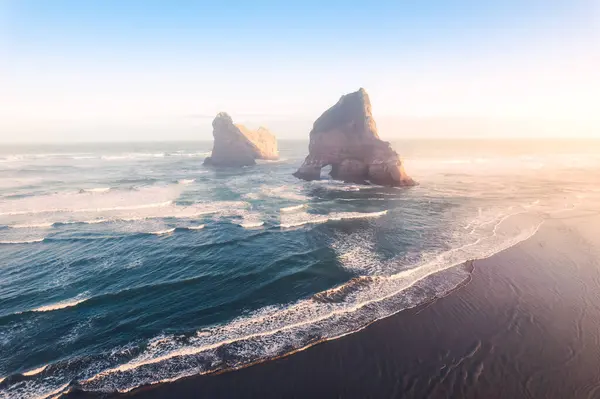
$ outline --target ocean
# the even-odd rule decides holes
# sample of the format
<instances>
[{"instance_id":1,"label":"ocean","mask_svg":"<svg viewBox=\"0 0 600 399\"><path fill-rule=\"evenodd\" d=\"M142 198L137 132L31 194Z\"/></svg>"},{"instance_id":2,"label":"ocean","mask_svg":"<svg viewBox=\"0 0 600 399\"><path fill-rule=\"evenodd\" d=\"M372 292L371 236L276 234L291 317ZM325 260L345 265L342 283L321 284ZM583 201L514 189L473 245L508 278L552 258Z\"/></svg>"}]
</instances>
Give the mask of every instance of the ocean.
<instances>
[{"instance_id":1,"label":"ocean","mask_svg":"<svg viewBox=\"0 0 600 399\"><path fill-rule=\"evenodd\" d=\"M407 173L421 184L411 188L392 188L356 185L330 180L324 170L322 180L307 183L291 176L307 154L308 142L280 141L280 161L259 161L256 166L221 170L202 166L203 159L210 154L211 142L5 146L0 149L0 398L48 398L75 388L87 391L125 392L144 385L176 380L186 376L236 368L282 356L357 331L380 319L446 295L469 278L469 269L460 266L469 260L485 258L530 238L548 218L590 208L600 200L600 141L587 140L405 140L391 143L404 159Z\"/></svg>"}]
</instances>

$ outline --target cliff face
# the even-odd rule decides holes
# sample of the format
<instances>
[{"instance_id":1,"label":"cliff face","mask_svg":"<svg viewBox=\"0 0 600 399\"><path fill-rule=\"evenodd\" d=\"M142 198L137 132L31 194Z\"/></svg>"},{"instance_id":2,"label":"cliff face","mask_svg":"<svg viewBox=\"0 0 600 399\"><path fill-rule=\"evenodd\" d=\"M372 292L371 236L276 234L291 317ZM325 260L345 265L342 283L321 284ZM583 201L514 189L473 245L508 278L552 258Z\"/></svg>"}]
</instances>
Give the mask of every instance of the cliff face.
<instances>
[{"instance_id":1,"label":"cliff face","mask_svg":"<svg viewBox=\"0 0 600 399\"><path fill-rule=\"evenodd\" d=\"M239 167L243 166L254 165L256 159L264 159L271 160L278 159L277 139L266 129L262 127L255 131L248 129L242 125L234 124L231 117L226 113L219 113L213 121L213 132L214 142L211 156L205 159L204 164L216 166Z\"/></svg>"},{"instance_id":2,"label":"cliff face","mask_svg":"<svg viewBox=\"0 0 600 399\"><path fill-rule=\"evenodd\" d=\"M320 178L321 168L328 165L332 166L330 174L335 179L358 183L370 183L387 186L399 186L414 185L415 183L405 172L399 156L391 147L389 143L379 139L375 122L372 116L370 100L365 90L361 88L356 92L342 96L338 103L326 111L315 121L310 135L309 154L294 176L306 180L316 180Z\"/></svg>"}]
</instances>

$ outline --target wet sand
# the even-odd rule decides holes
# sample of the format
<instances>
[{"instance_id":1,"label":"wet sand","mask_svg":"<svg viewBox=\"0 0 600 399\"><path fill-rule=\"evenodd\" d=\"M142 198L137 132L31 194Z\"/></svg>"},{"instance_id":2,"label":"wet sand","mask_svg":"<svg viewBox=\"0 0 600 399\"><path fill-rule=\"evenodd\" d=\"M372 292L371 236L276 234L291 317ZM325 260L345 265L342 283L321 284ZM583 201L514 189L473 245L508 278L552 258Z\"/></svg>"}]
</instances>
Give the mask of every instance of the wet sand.
<instances>
[{"instance_id":1,"label":"wet sand","mask_svg":"<svg viewBox=\"0 0 600 399\"><path fill-rule=\"evenodd\" d=\"M140 398L307 398L382 398L600 398L600 233L600 217L596 215L565 215L561 218L547 220L532 238L490 258L475 262L471 279L447 296L416 309L405 311L377 322L358 332L333 341L322 343L287 357L224 373L192 377L169 383L140 388L122 396Z\"/></svg>"}]
</instances>

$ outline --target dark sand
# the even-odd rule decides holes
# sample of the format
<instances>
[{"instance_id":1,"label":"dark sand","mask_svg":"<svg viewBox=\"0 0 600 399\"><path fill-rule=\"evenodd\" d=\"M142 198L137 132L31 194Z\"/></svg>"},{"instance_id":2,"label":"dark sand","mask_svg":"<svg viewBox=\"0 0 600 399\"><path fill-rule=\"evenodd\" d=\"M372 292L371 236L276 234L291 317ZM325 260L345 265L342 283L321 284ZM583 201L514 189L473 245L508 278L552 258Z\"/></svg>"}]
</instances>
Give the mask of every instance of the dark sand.
<instances>
[{"instance_id":1,"label":"dark sand","mask_svg":"<svg viewBox=\"0 0 600 399\"><path fill-rule=\"evenodd\" d=\"M322 343L290 356L234 371L211 375L198 376L135 390L124 396L140 398L293 398L389 398L600 398L600 233L600 216L572 216L564 219L547 220L534 237L486 260L476 261L471 280L447 296L420 308L404 311L375 323L361 331L330 342Z\"/></svg>"}]
</instances>

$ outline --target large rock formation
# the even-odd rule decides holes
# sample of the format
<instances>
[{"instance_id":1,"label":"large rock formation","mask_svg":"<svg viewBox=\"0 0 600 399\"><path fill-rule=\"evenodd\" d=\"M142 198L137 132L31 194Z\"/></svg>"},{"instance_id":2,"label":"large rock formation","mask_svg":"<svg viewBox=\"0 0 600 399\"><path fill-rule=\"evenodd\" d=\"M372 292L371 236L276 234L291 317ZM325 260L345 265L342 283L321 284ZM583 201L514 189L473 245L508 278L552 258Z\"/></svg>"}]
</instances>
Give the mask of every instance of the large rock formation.
<instances>
[{"instance_id":1,"label":"large rock formation","mask_svg":"<svg viewBox=\"0 0 600 399\"><path fill-rule=\"evenodd\" d=\"M371 113L371 105L368 95L362 87L356 92L342 96L338 102L324 113L316 120L310 133L309 154L294 176L306 180L319 180L321 170L324 166L331 165L331 176L336 179L357 183L370 183L387 186L397 186L414 185L415 183L405 172L399 156L391 147L389 143L381 140L378 135L376 125Z\"/></svg>"},{"instance_id":2,"label":"large rock formation","mask_svg":"<svg viewBox=\"0 0 600 399\"><path fill-rule=\"evenodd\" d=\"M221 112L217 115L212 124L214 141L213 148L211 156L206 158L204 162L205 165L236 167L254 165L256 159L274 160L279 158L276 137L266 129L262 127L255 131L250 130L242 125L234 124L231 117L226 113Z\"/></svg>"}]
</instances>

